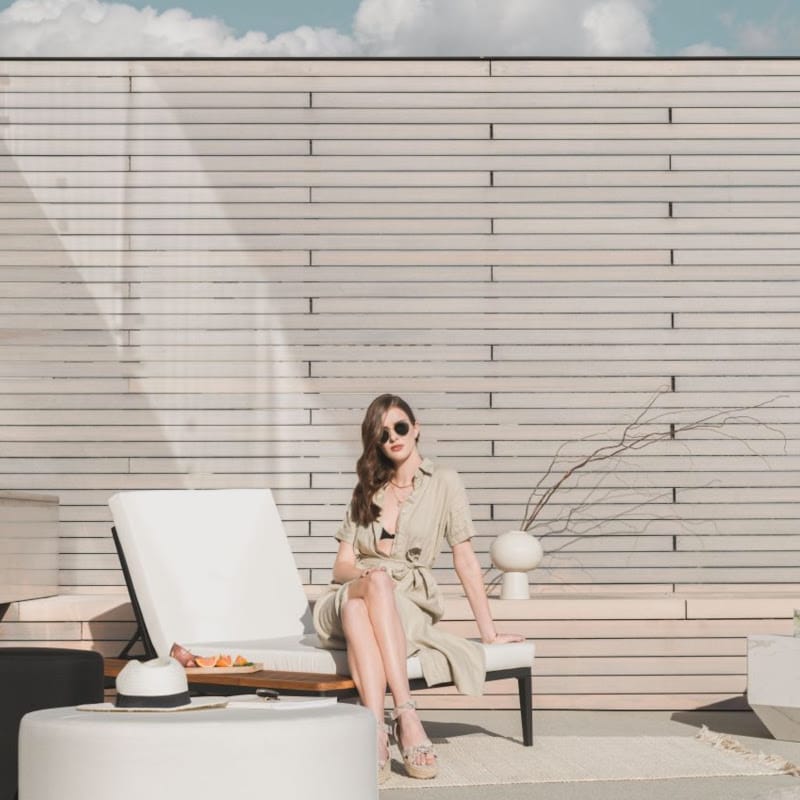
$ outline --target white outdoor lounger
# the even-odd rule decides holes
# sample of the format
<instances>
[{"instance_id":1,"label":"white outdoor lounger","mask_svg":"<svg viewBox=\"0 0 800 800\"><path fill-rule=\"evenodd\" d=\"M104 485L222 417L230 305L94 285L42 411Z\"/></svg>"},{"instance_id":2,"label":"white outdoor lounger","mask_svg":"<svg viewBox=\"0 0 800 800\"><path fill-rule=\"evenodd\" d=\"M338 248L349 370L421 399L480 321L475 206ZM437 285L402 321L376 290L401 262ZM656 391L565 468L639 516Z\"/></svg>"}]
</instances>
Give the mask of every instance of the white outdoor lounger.
<instances>
[{"instance_id":1,"label":"white outdoor lounger","mask_svg":"<svg viewBox=\"0 0 800 800\"><path fill-rule=\"evenodd\" d=\"M311 612L277 508L269 489L224 489L216 490L158 490L119 492L108 500L114 523L115 541L147 657L167 656L174 641L192 651L241 653L269 670L349 675L345 651L320 648L312 623ZM533 642L483 645L486 653L487 680L515 678L518 682L524 744L533 744L531 671L535 653ZM408 659L409 678L414 689L426 687L418 657ZM126 655L134 640L130 641L121 655Z\"/></svg>"}]
</instances>

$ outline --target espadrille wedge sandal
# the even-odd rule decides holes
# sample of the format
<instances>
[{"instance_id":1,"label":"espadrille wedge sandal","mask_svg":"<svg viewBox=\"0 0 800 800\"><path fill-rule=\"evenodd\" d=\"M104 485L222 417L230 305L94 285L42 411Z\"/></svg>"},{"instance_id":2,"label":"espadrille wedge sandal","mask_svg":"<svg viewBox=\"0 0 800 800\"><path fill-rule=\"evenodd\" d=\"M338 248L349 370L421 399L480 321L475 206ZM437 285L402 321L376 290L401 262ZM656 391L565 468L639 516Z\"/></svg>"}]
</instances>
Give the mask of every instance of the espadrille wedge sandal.
<instances>
[{"instance_id":1,"label":"espadrille wedge sandal","mask_svg":"<svg viewBox=\"0 0 800 800\"><path fill-rule=\"evenodd\" d=\"M432 743L427 739L416 745L402 749L399 736L400 718L402 714L411 711L416 712L416 705L413 701L409 700L393 710L391 715L394 722L394 736L398 744L406 773L410 777L418 779L430 779L435 778L438 772L438 767ZM430 754L434 759L433 763L426 763L425 757Z\"/></svg>"}]
</instances>

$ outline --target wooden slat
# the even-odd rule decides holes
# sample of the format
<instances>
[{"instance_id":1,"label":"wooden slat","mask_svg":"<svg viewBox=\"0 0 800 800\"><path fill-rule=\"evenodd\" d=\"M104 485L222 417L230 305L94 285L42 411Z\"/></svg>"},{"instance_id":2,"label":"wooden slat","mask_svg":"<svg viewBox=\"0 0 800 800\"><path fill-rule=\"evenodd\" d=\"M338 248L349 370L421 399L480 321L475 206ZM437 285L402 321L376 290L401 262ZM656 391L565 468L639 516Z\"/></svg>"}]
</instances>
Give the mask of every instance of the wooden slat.
<instances>
[{"instance_id":1,"label":"wooden slat","mask_svg":"<svg viewBox=\"0 0 800 800\"><path fill-rule=\"evenodd\" d=\"M318 236L351 234L356 235L369 235L381 233L404 235L431 234L448 235L467 234L488 234L492 230L489 219L334 219L330 220L310 219L241 219L234 223L225 218L181 219L170 218L166 219L152 218L142 219L72 219L62 225L70 231L70 237L116 234L140 235L149 239L159 236L196 237L202 242L213 237L218 244L216 249L229 249L218 245L231 236L231 244L236 244L236 237L290 234ZM41 234L43 238L58 234L52 229L50 221L40 218L27 220L0 220L0 237L7 234Z\"/></svg>"},{"instance_id":2,"label":"wooden slat","mask_svg":"<svg viewBox=\"0 0 800 800\"><path fill-rule=\"evenodd\" d=\"M456 187L445 189L438 187L398 188L393 190L379 187L313 187L311 193L314 202L431 202L496 203L499 210L513 203L542 202L573 203L603 201L607 204L626 202L693 202L794 201L800 198L798 187L789 185L791 178L784 173L703 173L699 176L695 173L632 173L626 177L626 185L613 173L598 173L581 178L568 172L542 175L529 172L515 178L504 173L505 186L498 184L485 187Z\"/></svg>"},{"instance_id":3,"label":"wooden slat","mask_svg":"<svg viewBox=\"0 0 800 800\"><path fill-rule=\"evenodd\" d=\"M701 138L718 131L722 139L729 130L740 131L739 126L720 123L682 125L680 131L668 129L668 113L666 108L539 109L470 107L462 108L336 108L308 107L308 94L302 106L282 107L273 103L263 107L206 104L205 107L175 107L167 105L162 95L154 95L162 98L155 108L131 103L128 107L94 108L95 117L86 109L59 106L44 108L9 108L9 134L11 138L62 139L175 138L180 126L186 126L191 139L218 138L233 139L264 138L273 136L277 139L306 139L310 136L284 136L280 126L289 125L309 126L308 132L321 139L329 138L327 126L349 126L339 138L347 139L346 130L358 132L361 126L392 123L404 126L456 124L484 125L537 123L544 126L532 138L581 138L586 135L587 122L599 127L598 138L613 138L614 128L623 125L627 134L629 127L655 138L666 136ZM781 128L791 128L791 121L777 126L764 126L762 135L757 129L753 134L790 139L790 131L779 137ZM64 127L48 136L44 126L62 122ZM409 127L407 139L424 138L415 136L416 127ZM562 129L568 126L570 135Z\"/></svg>"},{"instance_id":4,"label":"wooden slat","mask_svg":"<svg viewBox=\"0 0 800 800\"><path fill-rule=\"evenodd\" d=\"M311 148L308 140L295 140L287 139L272 141L245 139L234 141L222 141L208 139L190 144L186 141L153 137L151 141L144 142L138 141L130 142L122 136L115 138L98 133L97 138L92 139L84 134L82 138L71 138L45 140L24 138L24 134L14 129L14 138L8 141L8 151L17 158L24 156L85 156L90 155L157 156L171 155L177 157L243 155L273 156L277 155L296 156L307 155Z\"/></svg>"},{"instance_id":5,"label":"wooden slat","mask_svg":"<svg viewBox=\"0 0 800 800\"><path fill-rule=\"evenodd\" d=\"M690 121L711 121L713 112L706 117L707 109L730 108L736 111L741 107L751 109L762 107L791 110L800 102L800 93L793 91L651 91L597 92L565 91L559 83L555 83L548 92L498 91L403 92L359 91L313 92L314 107L349 108L425 108L472 107L536 109L542 116L542 121L552 121L552 117L558 119L565 109L570 112L604 108L628 108L673 109L673 121L688 121L688 117L679 118L684 108L698 115ZM169 97L180 97L180 93L170 93ZM247 93L236 93L246 97Z\"/></svg>"},{"instance_id":6,"label":"wooden slat","mask_svg":"<svg viewBox=\"0 0 800 800\"><path fill-rule=\"evenodd\" d=\"M249 158L237 159L244 169L219 169L212 171L202 169L197 159L187 160L180 171L169 169L169 156L158 171L127 170L82 172L77 170L74 159L64 159L63 170L51 158L48 163L37 157L29 157L27 161L36 161L42 169L25 175L28 188L49 187L68 184L77 187L143 187L151 189L155 187L238 187L281 188L323 186L472 186L490 186L489 175L479 171L428 172L420 171L406 172L367 170L353 172L321 171L283 171L267 172L248 168ZM0 188L19 186L19 173L12 171L10 157L5 163L10 170L0 172ZM127 165L128 158L122 157L117 163Z\"/></svg>"},{"instance_id":7,"label":"wooden slat","mask_svg":"<svg viewBox=\"0 0 800 800\"><path fill-rule=\"evenodd\" d=\"M440 155L444 153L471 154L477 157L498 157L517 153L519 157L564 155L577 157L591 154L600 156L637 155L689 155L730 153L741 154L760 154L764 147L763 139L750 138L755 132L749 129L723 130L703 136L669 137L669 130L662 131L662 138L642 134L637 136L597 139L591 138L582 130L567 137L558 137L555 126L531 125L537 129L537 136L514 134L505 139L481 140L463 140L448 142L433 140L406 141L390 140L314 140L313 152L320 155L353 155L357 154L396 155L411 153L428 156ZM771 126L771 151L777 154L798 154L797 140L780 134L780 126ZM243 147L257 147L257 143L244 142ZM593 128L597 126L573 126Z\"/></svg>"},{"instance_id":8,"label":"wooden slat","mask_svg":"<svg viewBox=\"0 0 800 800\"><path fill-rule=\"evenodd\" d=\"M743 170L725 160L735 156L721 156L715 169L708 160L712 156L676 156L676 160L688 159L682 162L684 169L679 170L675 164L670 171L656 165L649 169L637 169L626 173L603 170L599 166L593 170L564 169L552 174L550 170L498 173L492 186L502 187L569 186L594 186L614 187L611 198L625 199L626 194L635 188L638 198L644 194L639 187L659 186L682 187L702 187L704 192L710 192L714 186L742 186L755 187L796 185L796 170L779 169L771 160L752 163L753 169ZM684 168L690 163L696 168L691 170ZM572 160L564 158L562 163ZM668 168L672 162L668 158Z\"/></svg>"},{"instance_id":9,"label":"wooden slat","mask_svg":"<svg viewBox=\"0 0 800 800\"><path fill-rule=\"evenodd\" d=\"M518 264L526 265L539 264L556 265L585 264L596 265L615 264L660 265L669 264L669 251L647 248L640 251L619 252L598 250L584 251L566 248L544 252L536 248L518 252L494 248L482 252L476 251L451 252L426 249L405 252L392 249L380 249L368 251L332 250L311 253L311 263L315 266L343 265L352 266L364 265L383 266L436 266L455 265L464 266L477 265Z\"/></svg>"},{"instance_id":10,"label":"wooden slat","mask_svg":"<svg viewBox=\"0 0 800 800\"><path fill-rule=\"evenodd\" d=\"M127 92L64 92L50 91L24 92L5 92L4 108L9 111L40 108L59 111L65 109L92 109L101 113L111 108L137 109L142 108L228 108L309 108L309 94L304 92L249 92L200 92L140 95ZM72 70L87 66L87 62L63 62L64 75ZM25 69L25 65L18 63L15 69L18 73Z\"/></svg>"},{"instance_id":11,"label":"wooden slat","mask_svg":"<svg viewBox=\"0 0 800 800\"><path fill-rule=\"evenodd\" d=\"M481 59L412 60L400 59L316 59L306 60L291 58L286 60L265 59L226 60L224 74L228 76L400 76L406 78L410 76L488 76L490 72L489 62ZM220 62L213 60L154 60L143 61L133 60L129 62L130 74L144 76L215 76L220 74Z\"/></svg>"},{"instance_id":12,"label":"wooden slat","mask_svg":"<svg viewBox=\"0 0 800 800\"><path fill-rule=\"evenodd\" d=\"M778 124L793 123L800 120L800 113L797 108L775 108L771 107L761 108L751 108L734 106L709 109L685 108L676 108L673 112L673 121L677 123L735 123L741 125L749 125L767 122Z\"/></svg>"},{"instance_id":13,"label":"wooden slat","mask_svg":"<svg viewBox=\"0 0 800 800\"><path fill-rule=\"evenodd\" d=\"M80 91L88 93L99 92L111 92L128 93L129 83L126 76L127 72L123 63L99 69L79 68L77 72L60 73L57 67L52 67L37 75L32 71L26 71L24 67L18 72L17 62L3 62L5 66L0 73L0 84L4 92L23 93L46 91L59 93Z\"/></svg>"},{"instance_id":14,"label":"wooden slat","mask_svg":"<svg viewBox=\"0 0 800 800\"><path fill-rule=\"evenodd\" d=\"M337 220L337 224L352 223L352 218L385 220L396 219L468 218L545 217L567 218L582 217L668 217L668 205L664 203L572 203L556 204L540 202L528 203L507 203L455 202L447 204L430 202L410 203L307 203L307 196L299 197L300 202L260 202L255 194L249 202L190 202L181 207L180 220L202 219L207 223L217 218L222 207L229 216L239 220L258 220L260 224L286 225L288 220L309 219ZM44 202L46 189L37 193L38 202L0 202L0 219L47 219L142 220L176 219L175 204L153 192L149 202L123 201L123 196L95 198L95 202L81 202L79 197L65 198L52 193L55 202ZM703 213L707 207L712 213L720 204L698 204L687 204L687 212L681 216L705 216L722 214ZM754 204L736 204L744 213L740 216L751 216L762 207ZM795 204L779 204L787 214ZM725 216L735 216L735 209Z\"/></svg>"},{"instance_id":15,"label":"wooden slat","mask_svg":"<svg viewBox=\"0 0 800 800\"><path fill-rule=\"evenodd\" d=\"M458 91L545 92L557 85L560 91L575 92L658 92L664 91L717 92L797 91L796 76L791 71L787 74L735 75L688 75L684 76L662 75L562 75L556 79L552 76L437 77L397 76L380 77L370 76L288 76L284 75L249 77L211 75L171 77L133 77L131 89L135 92L240 91L368 91L445 92ZM27 81L26 87L32 87L37 78L18 78L15 86L22 87L21 81ZM104 87L97 82L98 91Z\"/></svg>"},{"instance_id":16,"label":"wooden slat","mask_svg":"<svg viewBox=\"0 0 800 800\"><path fill-rule=\"evenodd\" d=\"M648 60L638 59L608 60L599 65L587 60L576 59L567 61L541 59L529 60L492 58L492 74L506 76L663 76L667 77L733 75L787 75L798 74L797 61L780 59L772 60L750 59L693 59L686 61L679 59Z\"/></svg>"},{"instance_id":17,"label":"wooden slat","mask_svg":"<svg viewBox=\"0 0 800 800\"><path fill-rule=\"evenodd\" d=\"M704 218L727 217L762 217L779 218L796 216L800 210L800 204L789 202L765 202L755 203L745 202L723 203L711 203L698 202L694 203L674 203L673 208L673 217Z\"/></svg>"},{"instance_id":18,"label":"wooden slat","mask_svg":"<svg viewBox=\"0 0 800 800\"><path fill-rule=\"evenodd\" d=\"M726 140L743 138L761 140L792 138L796 135L797 128L790 123L762 125L750 122L745 129L740 123L686 123L678 125L668 122L651 124L634 122L619 124L594 124L589 127L583 125L557 124L546 125L525 123L505 123L499 118L493 128L494 137L501 140L506 139L536 140L553 138L563 140L590 138L599 140L624 138L628 140L649 139L671 139L676 141L702 139Z\"/></svg>"}]
</instances>

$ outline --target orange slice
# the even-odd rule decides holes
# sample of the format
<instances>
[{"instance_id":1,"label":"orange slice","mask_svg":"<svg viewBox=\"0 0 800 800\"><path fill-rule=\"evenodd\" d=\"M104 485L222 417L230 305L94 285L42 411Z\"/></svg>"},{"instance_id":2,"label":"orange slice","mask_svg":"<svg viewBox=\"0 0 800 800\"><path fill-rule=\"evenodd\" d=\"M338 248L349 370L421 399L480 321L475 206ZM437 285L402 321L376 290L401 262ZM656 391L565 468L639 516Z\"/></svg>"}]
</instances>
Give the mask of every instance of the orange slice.
<instances>
[{"instance_id":1,"label":"orange slice","mask_svg":"<svg viewBox=\"0 0 800 800\"><path fill-rule=\"evenodd\" d=\"M213 667L217 666L219 657L217 656L213 656L205 657L195 656L195 661L198 667Z\"/></svg>"},{"instance_id":2,"label":"orange slice","mask_svg":"<svg viewBox=\"0 0 800 800\"><path fill-rule=\"evenodd\" d=\"M248 666L251 662L246 659L241 655L237 655L233 662L233 666Z\"/></svg>"},{"instance_id":3,"label":"orange slice","mask_svg":"<svg viewBox=\"0 0 800 800\"><path fill-rule=\"evenodd\" d=\"M230 654L220 654L217 659L215 666L218 667L228 667L232 666L232 660Z\"/></svg>"}]
</instances>

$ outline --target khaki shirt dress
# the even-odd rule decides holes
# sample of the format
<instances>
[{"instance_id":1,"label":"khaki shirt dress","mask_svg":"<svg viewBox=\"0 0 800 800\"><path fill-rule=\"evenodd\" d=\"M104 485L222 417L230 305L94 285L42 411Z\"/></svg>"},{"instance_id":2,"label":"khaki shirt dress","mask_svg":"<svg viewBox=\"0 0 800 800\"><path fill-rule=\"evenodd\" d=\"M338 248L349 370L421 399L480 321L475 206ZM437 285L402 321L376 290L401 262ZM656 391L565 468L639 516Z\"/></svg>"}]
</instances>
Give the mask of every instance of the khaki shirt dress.
<instances>
[{"instance_id":1,"label":"khaki shirt dress","mask_svg":"<svg viewBox=\"0 0 800 800\"><path fill-rule=\"evenodd\" d=\"M397 606L406 635L408 656L418 655L427 685L431 686L452 681L462 694L481 695L485 678L485 658L483 648L478 644L434 627L443 614L443 600L431 570L445 540L452 546L471 538L475 533L464 488L457 473L452 469L439 467L426 458L414 475L412 493L401 507L390 556L384 555L377 547L382 527L381 517L367 527L357 525L351 518L349 509L335 536L340 541L352 543L356 554L356 564L359 568L384 567L394 580ZM350 582L343 584L333 582L314 606L314 624L322 646L331 649L344 649L346 645L341 622L341 609ZM375 494L374 503L382 507L384 488Z\"/></svg>"}]
</instances>

